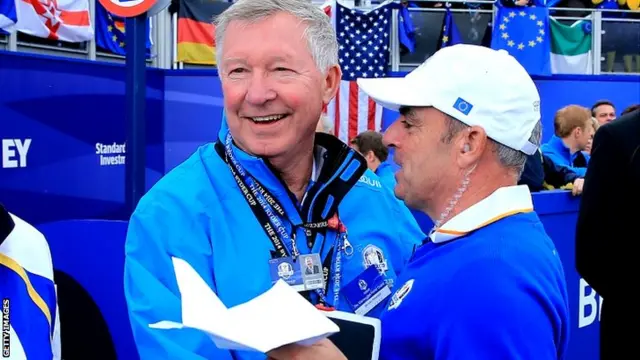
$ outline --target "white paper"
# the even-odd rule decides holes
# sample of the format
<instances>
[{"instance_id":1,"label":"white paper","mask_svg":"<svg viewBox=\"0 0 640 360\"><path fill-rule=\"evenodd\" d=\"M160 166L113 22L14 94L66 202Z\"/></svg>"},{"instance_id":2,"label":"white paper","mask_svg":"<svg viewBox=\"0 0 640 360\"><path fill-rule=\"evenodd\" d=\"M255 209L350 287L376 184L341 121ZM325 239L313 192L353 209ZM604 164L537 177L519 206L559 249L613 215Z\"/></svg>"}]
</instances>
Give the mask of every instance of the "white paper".
<instances>
[{"instance_id":1,"label":"white paper","mask_svg":"<svg viewBox=\"0 0 640 360\"><path fill-rule=\"evenodd\" d=\"M339 331L338 326L306 300L286 282L279 280L270 290L247 302L228 309L206 283L188 263L181 259L173 257L173 263L182 301L182 323L170 321L162 321L148 326L158 329L168 329L191 328L203 331L209 335L218 348L224 349L256 351L264 353L281 346L294 343L308 345Z\"/></svg>"}]
</instances>

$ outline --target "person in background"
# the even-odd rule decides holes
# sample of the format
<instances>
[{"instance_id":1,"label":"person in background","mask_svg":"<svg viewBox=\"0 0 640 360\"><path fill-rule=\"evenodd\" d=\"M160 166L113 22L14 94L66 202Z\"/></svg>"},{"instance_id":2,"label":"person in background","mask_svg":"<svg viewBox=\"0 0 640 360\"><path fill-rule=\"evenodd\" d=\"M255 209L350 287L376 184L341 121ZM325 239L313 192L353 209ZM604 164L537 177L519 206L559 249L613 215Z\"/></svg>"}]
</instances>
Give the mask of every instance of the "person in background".
<instances>
[{"instance_id":1,"label":"person in background","mask_svg":"<svg viewBox=\"0 0 640 360\"><path fill-rule=\"evenodd\" d=\"M562 167L549 160L547 157L543 156L544 187L549 190L556 189L570 189L574 196L580 195L582 192L584 182L584 178L580 177L570 169L566 167Z\"/></svg>"},{"instance_id":2,"label":"person in background","mask_svg":"<svg viewBox=\"0 0 640 360\"><path fill-rule=\"evenodd\" d=\"M583 152L593 138L594 130L589 110L583 107L576 105L569 105L557 111L554 120L554 125L555 135L546 143L541 146L542 154L556 165L567 168L583 179L587 169L588 157Z\"/></svg>"},{"instance_id":3,"label":"person in background","mask_svg":"<svg viewBox=\"0 0 640 360\"><path fill-rule=\"evenodd\" d=\"M2 304L3 336L5 331L5 320L8 327L9 348L5 348L3 343L1 355L3 359L52 359L57 360L61 359L60 325L56 291L53 275L53 265L48 244L42 233L20 218L10 213L0 203L0 297Z\"/></svg>"},{"instance_id":4,"label":"person in background","mask_svg":"<svg viewBox=\"0 0 640 360\"><path fill-rule=\"evenodd\" d=\"M600 100L595 103L591 108L591 112L592 116L596 118L600 125L603 125L616 119L616 112L615 107L613 103L607 100Z\"/></svg>"},{"instance_id":5,"label":"person in background","mask_svg":"<svg viewBox=\"0 0 640 360\"><path fill-rule=\"evenodd\" d=\"M365 156L369 169L375 173L380 178L380 182L394 194L396 184L395 173L398 168L393 161L389 161L390 149L382 142L383 136L380 132L366 131L355 137L351 142L351 146ZM417 209L407 208L419 224L424 232L428 233L431 229L433 225L433 220L424 213ZM404 208L405 204L400 200L398 200Z\"/></svg>"},{"instance_id":6,"label":"person in background","mask_svg":"<svg viewBox=\"0 0 640 360\"><path fill-rule=\"evenodd\" d=\"M543 161L543 157L540 151L538 150L532 155L527 155L527 159L522 173L518 182L518 185L526 185L531 192L538 192L543 190L544 188L545 175Z\"/></svg>"},{"instance_id":7,"label":"person in background","mask_svg":"<svg viewBox=\"0 0 640 360\"><path fill-rule=\"evenodd\" d=\"M563 267L555 247L533 209L531 194L527 187L516 185L527 156L534 154L538 148L541 134L539 93L525 69L507 52L474 45L455 45L441 49L404 78L358 79L359 88L384 107L401 112L399 119L384 132L385 144L396 148L395 158L400 166L397 177L396 195L408 205L418 208L437 220L435 229L415 252L408 266L402 271L397 288L381 318L382 330L380 358L385 360L462 359L562 359L566 353L570 326L567 289ZM312 346L287 345L268 353L274 359L337 360L346 358L329 340L322 340Z\"/></svg>"},{"instance_id":8,"label":"person in background","mask_svg":"<svg viewBox=\"0 0 640 360\"><path fill-rule=\"evenodd\" d=\"M370 286L383 291L393 287L399 271L408 261L414 248L425 236L409 212L392 194L370 178L374 177L362 156L334 136L315 132L323 108L336 94L341 78L338 56L338 42L329 17L317 6L306 0L238 0L216 19L216 56L224 101L225 126L220 129L218 141L201 147L189 158L166 175L142 198L130 220L125 247L125 294L135 342L141 359L222 360L265 359L265 354L218 349L206 334L190 329L155 330L148 325L163 320L180 321L182 304L171 257L177 257L189 263L226 306L231 307L251 300L270 289L279 279L278 265L285 261L291 263L303 255L313 256L323 275L321 283L303 284L301 295L316 305L354 313L362 304L362 313L375 318L384 310L384 300L377 304L347 295L360 296L358 291L343 291L366 276L381 274ZM273 308L274 312L288 317L288 308ZM386 290L373 299L383 300L392 292ZM372 254L383 261L373 264L369 261Z\"/></svg>"},{"instance_id":9,"label":"person in background","mask_svg":"<svg viewBox=\"0 0 640 360\"><path fill-rule=\"evenodd\" d=\"M585 154L590 155L590 154L592 147L593 141L593 137L591 137L588 142L586 148L585 146L584 152ZM595 134L600 126L600 124L597 120L597 119L592 117L591 120L591 121L593 128L594 134ZM588 163L589 156L587 157L587 161Z\"/></svg>"},{"instance_id":10,"label":"person in background","mask_svg":"<svg viewBox=\"0 0 640 360\"><path fill-rule=\"evenodd\" d=\"M640 108L622 116L614 122L601 127L595 136L591 158L585 180L576 229L576 268L581 277L604 299L600 316L600 359L618 359L622 353L626 359L640 358L640 353L635 332L625 330L625 325L633 325L630 316L636 310L631 306L624 306L633 300L633 287L629 287L629 283L635 280L632 274L637 262L637 252L627 250L632 246L627 241L635 242L638 238L637 231L633 228L640 218L638 207L640 201Z\"/></svg>"},{"instance_id":11,"label":"person in background","mask_svg":"<svg viewBox=\"0 0 640 360\"><path fill-rule=\"evenodd\" d=\"M393 192L396 183L395 178L395 169L393 165L387 162L386 162L389 154L389 150L382 140L383 137L381 133L373 131L366 131L359 134L351 140L351 146L357 151L365 157L369 169L375 173L383 184Z\"/></svg>"}]
</instances>

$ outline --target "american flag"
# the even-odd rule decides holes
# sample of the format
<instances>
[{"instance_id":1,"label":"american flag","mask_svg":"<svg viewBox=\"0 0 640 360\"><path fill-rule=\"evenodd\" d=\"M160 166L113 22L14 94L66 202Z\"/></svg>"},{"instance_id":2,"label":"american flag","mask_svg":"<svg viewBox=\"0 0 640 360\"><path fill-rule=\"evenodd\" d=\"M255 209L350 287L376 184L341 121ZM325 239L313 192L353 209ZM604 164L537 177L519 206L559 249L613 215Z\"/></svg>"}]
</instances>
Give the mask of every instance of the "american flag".
<instances>
[{"instance_id":1,"label":"american flag","mask_svg":"<svg viewBox=\"0 0 640 360\"><path fill-rule=\"evenodd\" d=\"M339 44L339 59L343 74L342 80L337 94L327 107L327 116L334 121L335 127L334 134L347 143L358 134L367 130L379 131L381 127L383 109L358 88L356 82L357 78L376 78L386 76L389 63L392 7L393 3L387 2L372 10L365 12L348 8L336 2L330 14L335 17L336 31Z\"/></svg>"}]
</instances>

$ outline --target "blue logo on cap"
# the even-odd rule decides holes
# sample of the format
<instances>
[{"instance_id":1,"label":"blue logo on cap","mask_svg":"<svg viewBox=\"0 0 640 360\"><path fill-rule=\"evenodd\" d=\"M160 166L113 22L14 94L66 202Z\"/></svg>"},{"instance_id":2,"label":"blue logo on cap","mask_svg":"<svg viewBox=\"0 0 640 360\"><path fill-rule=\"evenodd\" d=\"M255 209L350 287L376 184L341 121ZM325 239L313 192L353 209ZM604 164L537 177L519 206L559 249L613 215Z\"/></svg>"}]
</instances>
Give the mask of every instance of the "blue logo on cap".
<instances>
[{"instance_id":1,"label":"blue logo on cap","mask_svg":"<svg viewBox=\"0 0 640 360\"><path fill-rule=\"evenodd\" d=\"M468 115L472 109L473 105L461 98L458 98L453 105L453 108L459 111L465 115Z\"/></svg>"}]
</instances>

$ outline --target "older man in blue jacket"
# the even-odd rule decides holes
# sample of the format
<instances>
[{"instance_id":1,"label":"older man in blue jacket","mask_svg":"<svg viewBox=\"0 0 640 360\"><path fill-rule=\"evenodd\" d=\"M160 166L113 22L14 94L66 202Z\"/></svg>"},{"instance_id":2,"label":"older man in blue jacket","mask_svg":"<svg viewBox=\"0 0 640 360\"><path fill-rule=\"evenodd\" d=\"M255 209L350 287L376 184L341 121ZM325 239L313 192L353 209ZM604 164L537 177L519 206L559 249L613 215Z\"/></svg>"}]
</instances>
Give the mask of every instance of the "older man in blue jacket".
<instances>
[{"instance_id":1,"label":"older man in blue jacket","mask_svg":"<svg viewBox=\"0 0 640 360\"><path fill-rule=\"evenodd\" d=\"M281 277L286 279L314 304L375 316L381 312L398 272L409 259L412 249L424 236L413 218L388 189L384 189L359 154L330 134L316 134L315 128L323 106L335 96L341 77L337 54L338 44L328 16L307 0L239 0L218 18L216 26L217 57L228 128L223 128L216 143L202 146L188 159L164 177L143 197L130 221L126 245L125 290L133 332L140 356L145 359L265 359L264 354L218 350L206 335L189 329L171 330L150 329L148 325L163 320L181 321L181 301L170 257L174 256L186 260L229 307L248 301L266 291ZM349 298L344 288L368 274L367 269L385 273L383 293L369 299ZM304 264L309 260L323 272L305 279ZM273 308L275 312L287 316L287 308Z\"/></svg>"}]
</instances>

